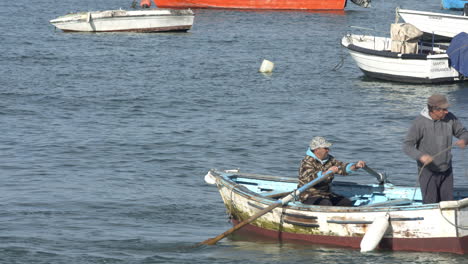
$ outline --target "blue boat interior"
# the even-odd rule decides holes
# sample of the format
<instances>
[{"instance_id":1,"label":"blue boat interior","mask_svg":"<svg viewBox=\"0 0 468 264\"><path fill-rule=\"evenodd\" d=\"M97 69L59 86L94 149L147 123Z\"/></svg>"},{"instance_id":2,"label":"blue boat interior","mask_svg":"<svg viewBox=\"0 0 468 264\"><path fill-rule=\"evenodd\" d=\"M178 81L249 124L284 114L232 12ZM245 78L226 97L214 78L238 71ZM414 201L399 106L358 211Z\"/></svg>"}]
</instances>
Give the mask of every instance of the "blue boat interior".
<instances>
[{"instance_id":1,"label":"blue boat interior","mask_svg":"<svg viewBox=\"0 0 468 264\"><path fill-rule=\"evenodd\" d=\"M422 200L420 188L416 186L412 187L408 187L396 186L390 183L386 183L382 185L376 184L361 184L350 182L337 181L335 180L332 185L332 191L349 198L354 202L354 206L358 207L363 206L369 207L408 206L413 206L422 205ZM239 185L239 189L248 193L252 192L256 195L263 198L277 200L286 196L297 188L297 178L289 177L267 176L243 174L233 174L223 176ZM455 189L454 195L456 200L462 199L468 197L468 188ZM301 203L296 200L289 203Z\"/></svg>"}]
</instances>

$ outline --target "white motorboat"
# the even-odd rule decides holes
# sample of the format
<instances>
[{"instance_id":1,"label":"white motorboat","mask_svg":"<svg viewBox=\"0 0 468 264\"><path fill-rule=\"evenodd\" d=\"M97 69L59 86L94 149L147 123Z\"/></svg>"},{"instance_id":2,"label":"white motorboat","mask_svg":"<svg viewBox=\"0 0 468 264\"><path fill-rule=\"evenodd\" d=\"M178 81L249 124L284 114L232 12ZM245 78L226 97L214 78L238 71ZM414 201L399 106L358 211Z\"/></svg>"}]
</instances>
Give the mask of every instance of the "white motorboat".
<instances>
[{"instance_id":1,"label":"white motorboat","mask_svg":"<svg viewBox=\"0 0 468 264\"><path fill-rule=\"evenodd\" d=\"M349 52L361 70L367 75L374 78L392 81L422 84L423 83L447 83L461 81L467 79L454 68L450 66L449 57L446 52L448 47L444 45L436 45L433 43L428 43L416 42L417 48L417 53L405 53L392 51L392 38L363 35L348 34L342 38L341 43Z\"/></svg>"},{"instance_id":2,"label":"white motorboat","mask_svg":"<svg viewBox=\"0 0 468 264\"><path fill-rule=\"evenodd\" d=\"M184 31L191 30L194 19L194 14L192 10L188 9L179 10L171 9L159 9L155 9L128 11L124 10L112 10L72 13L57 18L50 21L51 24L65 32L142 32L146 33L153 32Z\"/></svg>"},{"instance_id":3,"label":"white motorboat","mask_svg":"<svg viewBox=\"0 0 468 264\"><path fill-rule=\"evenodd\" d=\"M428 34L449 38L452 38L456 35L462 32L468 33L468 16L460 15L456 15L445 13L440 13L419 11L413 10L401 9L397 8L396 11L397 17L401 17L405 22L413 25L425 33Z\"/></svg>"}]
</instances>

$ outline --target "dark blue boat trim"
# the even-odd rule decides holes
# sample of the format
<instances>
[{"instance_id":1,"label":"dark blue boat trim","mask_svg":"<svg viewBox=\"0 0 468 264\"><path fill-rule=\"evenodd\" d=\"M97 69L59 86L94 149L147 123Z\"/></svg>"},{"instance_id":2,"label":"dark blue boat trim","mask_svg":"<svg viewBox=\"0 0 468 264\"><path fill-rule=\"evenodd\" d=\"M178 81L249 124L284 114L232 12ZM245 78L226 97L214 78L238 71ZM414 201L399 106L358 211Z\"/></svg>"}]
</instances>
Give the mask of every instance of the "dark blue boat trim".
<instances>
[{"instance_id":1,"label":"dark blue boat trim","mask_svg":"<svg viewBox=\"0 0 468 264\"><path fill-rule=\"evenodd\" d=\"M338 220L327 220L327 223L340 224L371 224L374 222L372 221L354 221Z\"/></svg>"},{"instance_id":2,"label":"dark blue boat trim","mask_svg":"<svg viewBox=\"0 0 468 264\"><path fill-rule=\"evenodd\" d=\"M407 59L416 60L427 60L427 55L425 54L403 54L395 52L387 51L382 51L370 49L365 48L357 46L353 44L349 44L347 48L350 50L366 54L371 55L382 57L393 58Z\"/></svg>"},{"instance_id":3,"label":"dark blue boat trim","mask_svg":"<svg viewBox=\"0 0 468 264\"><path fill-rule=\"evenodd\" d=\"M416 217L412 218L390 218L390 221L423 221L424 219L424 217Z\"/></svg>"},{"instance_id":4,"label":"dark blue boat trim","mask_svg":"<svg viewBox=\"0 0 468 264\"><path fill-rule=\"evenodd\" d=\"M287 219L284 219L283 222L286 223L298 226L309 227L316 228L321 227L317 224L307 223L292 221Z\"/></svg>"},{"instance_id":5,"label":"dark blue boat trim","mask_svg":"<svg viewBox=\"0 0 468 264\"><path fill-rule=\"evenodd\" d=\"M337 220L327 220L327 223L342 224L371 224L374 222L372 221L355 221ZM396 222L397 221L420 221L424 220L424 217L417 217L413 218L390 218L390 221Z\"/></svg>"},{"instance_id":6,"label":"dark blue boat trim","mask_svg":"<svg viewBox=\"0 0 468 264\"><path fill-rule=\"evenodd\" d=\"M248 205L257 209L261 210L266 209L262 207L251 203L252 202L248 202Z\"/></svg>"},{"instance_id":7,"label":"dark blue boat trim","mask_svg":"<svg viewBox=\"0 0 468 264\"><path fill-rule=\"evenodd\" d=\"M303 219L314 220L319 219L315 216L309 216L297 214L284 213L283 215L285 216L298 218Z\"/></svg>"},{"instance_id":8,"label":"dark blue boat trim","mask_svg":"<svg viewBox=\"0 0 468 264\"><path fill-rule=\"evenodd\" d=\"M362 69L361 70L364 74L368 76L376 79L380 79L395 82L400 82L418 84L442 83L450 83L458 81L463 81L461 80L454 80L456 79L451 77L445 78L430 79L426 78L418 78L406 76L392 75L380 73L366 71Z\"/></svg>"}]
</instances>

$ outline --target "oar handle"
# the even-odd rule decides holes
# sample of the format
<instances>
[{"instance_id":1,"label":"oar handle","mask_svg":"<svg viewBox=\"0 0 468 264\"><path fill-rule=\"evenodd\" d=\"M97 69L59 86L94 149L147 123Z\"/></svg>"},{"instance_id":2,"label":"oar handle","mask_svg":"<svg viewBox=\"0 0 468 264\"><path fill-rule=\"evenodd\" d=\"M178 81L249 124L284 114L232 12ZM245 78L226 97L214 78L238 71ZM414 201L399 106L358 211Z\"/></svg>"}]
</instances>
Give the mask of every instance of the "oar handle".
<instances>
[{"instance_id":1,"label":"oar handle","mask_svg":"<svg viewBox=\"0 0 468 264\"><path fill-rule=\"evenodd\" d=\"M297 189L285 197L276 201L276 202L265 208L256 213L247 219L243 221L221 234L213 238L211 238L199 243L199 245L214 245L220 240L237 230L248 224L267 213L271 211L275 208L286 204L297 196L304 191L321 182L327 179L334 174L330 171L329 172Z\"/></svg>"},{"instance_id":2,"label":"oar handle","mask_svg":"<svg viewBox=\"0 0 468 264\"><path fill-rule=\"evenodd\" d=\"M379 182L379 184L383 184L388 181L387 180L384 174L380 173L377 172L366 165L366 166L363 167L364 170L370 174L376 177Z\"/></svg>"}]
</instances>

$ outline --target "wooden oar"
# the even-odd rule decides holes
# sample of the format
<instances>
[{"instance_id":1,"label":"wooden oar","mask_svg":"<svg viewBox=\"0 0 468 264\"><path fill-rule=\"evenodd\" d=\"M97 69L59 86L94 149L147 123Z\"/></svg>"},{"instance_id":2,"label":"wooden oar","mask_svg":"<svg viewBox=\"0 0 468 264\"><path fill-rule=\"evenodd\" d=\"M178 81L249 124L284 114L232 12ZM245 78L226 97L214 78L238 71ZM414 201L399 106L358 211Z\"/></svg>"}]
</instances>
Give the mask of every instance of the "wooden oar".
<instances>
[{"instance_id":1,"label":"wooden oar","mask_svg":"<svg viewBox=\"0 0 468 264\"><path fill-rule=\"evenodd\" d=\"M297 189L285 197L276 201L275 203L267 207L256 213L247 219L241 222L225 232L213 238L211 238L199 243L201 245L214 245L220 240L237 230L241 228L267 213L271 211L275 208L286 204L301 193L315 185L327 179L333 175L330 171L323 175L323 176L312 181Z\"/></svg>"},{"instance_id":2,"label":"wooden oar","mask_svg":"<svg viewBox=\"0 0 468 264\"><path fill-rule=\"evenodd\" d=\"M379 182L379 184L383 184L387 182L387 180L384 174L380 173L377 172L366 165L366 166L363 167L364 170L370 174L376 177Z\"/></svg>"}]
</instances>

